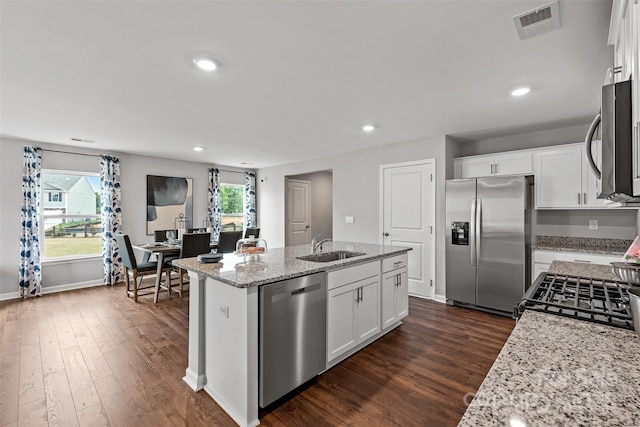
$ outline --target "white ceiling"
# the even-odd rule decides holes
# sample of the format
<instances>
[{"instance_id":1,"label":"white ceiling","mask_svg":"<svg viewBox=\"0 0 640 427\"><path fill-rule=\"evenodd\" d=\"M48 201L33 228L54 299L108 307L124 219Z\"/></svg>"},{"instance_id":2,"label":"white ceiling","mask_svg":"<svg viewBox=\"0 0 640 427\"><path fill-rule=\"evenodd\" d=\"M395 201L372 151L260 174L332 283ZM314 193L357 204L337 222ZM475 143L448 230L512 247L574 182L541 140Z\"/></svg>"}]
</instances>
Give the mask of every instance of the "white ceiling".
<instances>
[{"instance_id":1,"label":"white ceiling","mask_svg":"<svg viewBox=\"0 0 640 427\"><path fill-rule=\"evenodd\" d=\"M540 1L274 1L0 1L0 130L1 136L236 166L258 168L382 145L442 135L488 134L514 128L549 128L584 120L597 112L601 85L613 51L606 43L612 0L560 0L561 29L520 42L511 17L547 3ZM192 57L205 52L220 60L221 68L214 74L206 74L193 67ZM533 88L529 96L517 100L509 95L510 88L525 84ZM361 124L373 122L380 128L375 134L363 134ZM93 144L71 142L70 137L94 140ZM191 150L197 144L206 148L201 154Z\"/></svg>"}]
</instances>

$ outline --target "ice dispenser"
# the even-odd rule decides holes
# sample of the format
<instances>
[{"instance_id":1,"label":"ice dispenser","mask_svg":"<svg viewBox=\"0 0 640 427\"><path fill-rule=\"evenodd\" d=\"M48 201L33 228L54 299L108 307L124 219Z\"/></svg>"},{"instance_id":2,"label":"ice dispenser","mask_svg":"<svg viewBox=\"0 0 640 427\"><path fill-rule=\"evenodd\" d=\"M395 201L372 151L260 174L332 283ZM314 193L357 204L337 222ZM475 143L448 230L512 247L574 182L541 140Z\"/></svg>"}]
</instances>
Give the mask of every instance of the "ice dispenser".
<instances>
[{"instance_id":1,"label":"ice dispenser","mask_svg":"<svg viewBox=\"0 0 640 427\"><path fill-rule=\"evenodd\" d=\"M462 222L452 221L451 225L452 245L469 245L469 222Z\"/></svg>"}]
</instances>

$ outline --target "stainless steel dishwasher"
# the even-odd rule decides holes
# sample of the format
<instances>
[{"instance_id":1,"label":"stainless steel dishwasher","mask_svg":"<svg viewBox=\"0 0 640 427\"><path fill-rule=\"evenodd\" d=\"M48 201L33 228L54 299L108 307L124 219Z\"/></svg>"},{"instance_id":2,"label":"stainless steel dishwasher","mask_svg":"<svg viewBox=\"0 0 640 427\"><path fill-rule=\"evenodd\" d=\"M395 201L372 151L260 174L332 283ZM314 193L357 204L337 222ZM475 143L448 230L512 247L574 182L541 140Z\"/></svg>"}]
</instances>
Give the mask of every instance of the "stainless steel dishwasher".
<instances>
[{"instance_id":1,"label":"stainless steel dishwasher","mask_svg":"<svg viewBox=\"0 0 640 427\"><path fill-rule=\"evenodd\" d=\"M259 290L259 352L259 406L265 407L326 369L326 300L327 296L326 273L322 272L262 286Z\"/></svg>"}]
</instances>

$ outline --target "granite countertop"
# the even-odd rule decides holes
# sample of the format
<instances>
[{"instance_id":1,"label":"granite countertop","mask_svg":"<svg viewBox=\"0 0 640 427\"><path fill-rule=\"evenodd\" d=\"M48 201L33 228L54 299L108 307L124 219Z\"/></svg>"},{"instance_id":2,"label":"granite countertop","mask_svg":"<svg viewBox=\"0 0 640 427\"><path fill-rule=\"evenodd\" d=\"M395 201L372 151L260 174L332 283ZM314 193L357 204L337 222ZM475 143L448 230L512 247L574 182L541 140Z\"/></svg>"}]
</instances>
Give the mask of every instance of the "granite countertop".
<instances>
[{"instance_id":1,"label":"granite countertop","mask_svg":"<svg viewBox=\"0 0 640 427\"><path fill-rule=\"evenodd\" d=\"M622 281L614 273L611 265L571 262L553 260L547 272L550 273L571 276L578 276L587 278L600 279L611 281Z\"/></svg>"},{"instance_id":2,"label":"granite countertop","mask_svg":"<svg viewBox=\"0 0 640 427\"><path fill-rule=\"evenodd\" d=\"M306 275L371 261L405 253L412 249L405 247L347 242L328 242L323 244L323 252L342 250L366 253L365 255L329 262L316 262L300 260L297 257L311 254L310 245L300 245L273 249L269 249L267 253L248 257L225 254L223 260L218 263L199 263L196 258L187 258L174 260L173 264L181 268L193 271L237 287L244 287L257 286Z\"/></svg>"},{"instance_id":3,"label":"granite countertop","mask_svg":"<svg viewBox=\"0 0 640 427\"><path fill-rule=\"evenodd\" d=\"M564 252L573 252L597 254L608 255L624 255L628 247L632 244L633 240L623 239L591 238L574 237L552 236L547 236L537 235L535 244L531 246L533 250L544 250Z\"/></svg>"},{"instance_id":4,"label":"granite countertop","mask_svg":"<svg viewBox=\"0 0 640 427\"><path fill-rule=\"evenodd\" d=\"M530 310L525 311L459 423L461 427L523 425L528 427L543 426L640 426L640 339L634 331L612 327Z\"/></svg>"}]
</instances>

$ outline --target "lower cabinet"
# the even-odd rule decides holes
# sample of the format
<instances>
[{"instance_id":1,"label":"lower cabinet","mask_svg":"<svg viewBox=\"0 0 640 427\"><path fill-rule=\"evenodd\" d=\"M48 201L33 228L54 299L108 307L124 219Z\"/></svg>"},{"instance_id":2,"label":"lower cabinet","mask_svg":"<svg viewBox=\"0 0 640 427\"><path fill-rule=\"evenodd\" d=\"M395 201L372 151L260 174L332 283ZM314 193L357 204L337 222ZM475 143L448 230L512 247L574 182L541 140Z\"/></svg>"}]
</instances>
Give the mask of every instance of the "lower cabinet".
<instances>
[{"instance_id":1,"label":"lower cabinet","mask_svg":"<svg viewBox=\"0 0 640 427\"><path fill-rule=\"evenodd\" d=\"M332 360L348 351L362 342L375 335L380 331L379 276L375 276L345 285L328 291L327 314L328 324L327 337L328 341L327 352L327 362Z\"/></svg>"},{"instance_id":2,"label":"lower cabinet","mask_svg":"<svg viewBox=\"0 0 640 427\"><path fill-rule=\"evenodd\" d=\"M381 285L382 289L382 306L381 310L382 314L382 328L383 330L391 326L401 319L408 315L408 294L407 267L403 268L384 273L383 272Z\"/></svg>"}]
</instances>

